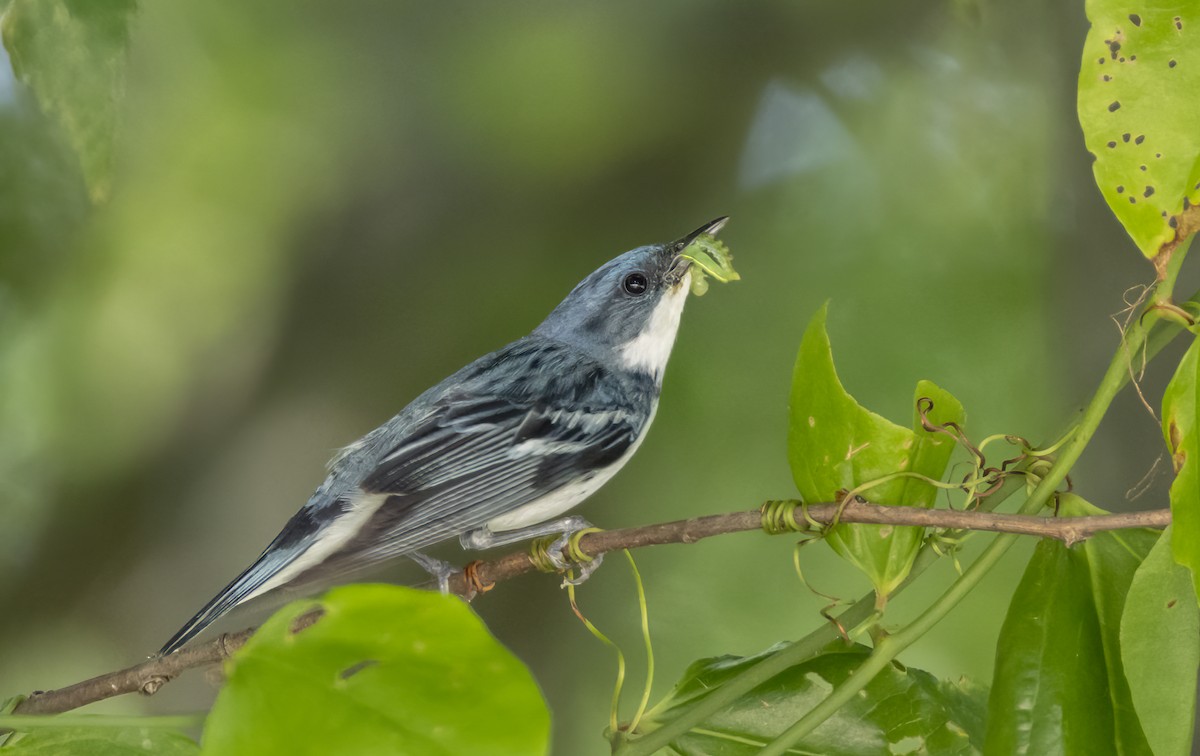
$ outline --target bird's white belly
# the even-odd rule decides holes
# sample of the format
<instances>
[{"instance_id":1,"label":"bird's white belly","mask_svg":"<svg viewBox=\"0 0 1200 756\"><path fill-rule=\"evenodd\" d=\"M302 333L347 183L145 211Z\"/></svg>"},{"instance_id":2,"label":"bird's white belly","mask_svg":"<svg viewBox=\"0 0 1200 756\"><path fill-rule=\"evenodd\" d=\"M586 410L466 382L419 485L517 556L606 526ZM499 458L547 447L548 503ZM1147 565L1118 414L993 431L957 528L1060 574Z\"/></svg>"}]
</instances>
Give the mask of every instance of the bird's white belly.
<instances>
[{"instance_id":1,"label":"bird's white belly","mask_svg":"<svg viewBox=\"0 0 1200 756\"><path fill-rule=\"evenodd\" d=\"M486 527L493 533L516 530L548 521L570 510L594 493L612 478L629 460L638 449L648 432L657 410L657 401L655 401L645 424L632 445L619 459L606 468L595 471L591 477L561 487L550 493L487 522Z\"/></svg>"}]
</instances>

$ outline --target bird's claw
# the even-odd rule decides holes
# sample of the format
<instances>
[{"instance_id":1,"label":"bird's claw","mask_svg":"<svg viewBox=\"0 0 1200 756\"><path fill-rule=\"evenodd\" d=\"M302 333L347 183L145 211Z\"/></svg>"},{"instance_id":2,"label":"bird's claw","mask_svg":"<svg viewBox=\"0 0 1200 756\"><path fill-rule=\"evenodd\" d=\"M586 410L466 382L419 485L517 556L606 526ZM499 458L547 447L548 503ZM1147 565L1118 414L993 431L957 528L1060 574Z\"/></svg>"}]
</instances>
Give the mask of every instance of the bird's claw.
<instances>
[{"instance_id":1,"label":"bird's claw","mask_svg":"<svg viewBox=\"0 0 1200 756\"><path fill-rule=\"evenodd\" d=\"M476 560L469 563L464 567L463 574L469 590L472 596L492 590L495 586L494 582L484 582L478 573L479 568L484 564L481 560Z\"/></svg>"},{"instance_id":2,"label":"bird's claw","mask_svg":"<svg viewBox=\"0 0 1200 756\"><path fill-rule=\"evenodd\" d=\"M579 577L564 577L562 587L566 587L568 585L577 586L585 582L600 566L603 561L604 555L600 554L594 557L589 561L578 563L580 571Z\"/></svg>"},{"instance_id":3,"label":"bird's claw","mask_svg":"<svg viewBox=\"0 0 1200 756\"><path fill-rule=\"evenodd\" d=\"M546 549L546 555L548 560L560 573L565 571L570 567L570 563L563 555L563 551L568 548L573 533L569 532L565 532L558 538L549 544Z\"/></svg>"},{"instance_id":4,"label":"bird's claw","mask_svg":"<svg viewBox=\"0 0 1200 756\"><path fill-rule=\"evenodd\" d=\"M582 529L564 533L546 548L546 557L559 573L565 573L574 567L579 566L579 577L564 577L562 587L570 585L577 586L585 582L599 567L603 561L604 554L599 554L587 559L571 560L563 556L564 551L578 553L577 544L571 543L584 533ZM588 526L589 533L593 530Z\"/></svg>"}]
</instances>

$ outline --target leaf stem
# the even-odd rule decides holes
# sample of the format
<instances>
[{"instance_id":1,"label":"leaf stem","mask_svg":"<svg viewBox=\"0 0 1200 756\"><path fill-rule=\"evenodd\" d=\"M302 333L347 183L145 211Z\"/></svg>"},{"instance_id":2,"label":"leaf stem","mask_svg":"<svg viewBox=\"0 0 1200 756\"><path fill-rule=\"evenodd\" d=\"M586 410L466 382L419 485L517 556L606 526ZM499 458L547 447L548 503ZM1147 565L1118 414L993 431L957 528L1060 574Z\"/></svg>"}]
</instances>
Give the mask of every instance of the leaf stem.
<instances>
[{"instance_id":1,"label":"leaf stem","mask_svg":"<svg viewBox=\"0 0 1200 756\"><path fill-rule=\"evenodd\" d=\"M652 640L650 633L647 601L643 582L635 561L630 551L626 548L623 552L630 564L636 583L641 622L641 629L646 652L647 665L646 680L641 700L630 725L630 730L635 730L640 722L648 706L652 691L655 665Z\"/></svg>"},{"instance_id":2,"label":"leaf stem","mask_svg":"<svg viewBox=\"0 0 1200 756\"><path fill-rule=\"evenodd\" d=\"M619 732L619 710L620 700L626 673L626 661L621 648L594 625L582 612L578 605L576 598L576 584L568 580L564 582L568 593L570 607L575 615L592 635L606 645L614 649L617 656L617 674L611 701L609 730L616 736Z\"/></svg>"}]
</instances>

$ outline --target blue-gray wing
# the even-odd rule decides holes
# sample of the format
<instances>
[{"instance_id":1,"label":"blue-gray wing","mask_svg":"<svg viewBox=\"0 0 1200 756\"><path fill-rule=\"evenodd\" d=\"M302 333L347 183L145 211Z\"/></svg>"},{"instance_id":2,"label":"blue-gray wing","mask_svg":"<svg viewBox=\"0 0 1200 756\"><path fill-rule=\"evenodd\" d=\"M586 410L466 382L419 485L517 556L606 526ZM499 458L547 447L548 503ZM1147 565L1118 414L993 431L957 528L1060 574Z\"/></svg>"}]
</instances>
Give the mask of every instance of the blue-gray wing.
<instances>
[{"instance_id":1,"label":"blue-gray wing","mask_svg":"<svg viewBox=\"0 0 1200 756\"><path fill-rule=\"evenodd\" d=\"M424 421L388 452L359 486L365 493L389 496L372 519L321 571L352 569L429 546L481 526L496 518L616 463L635 445L651 414L634 406L566 409L526 403L503 397L481 398L451 398L444 409Z\"/></svg>"}]
</instances>

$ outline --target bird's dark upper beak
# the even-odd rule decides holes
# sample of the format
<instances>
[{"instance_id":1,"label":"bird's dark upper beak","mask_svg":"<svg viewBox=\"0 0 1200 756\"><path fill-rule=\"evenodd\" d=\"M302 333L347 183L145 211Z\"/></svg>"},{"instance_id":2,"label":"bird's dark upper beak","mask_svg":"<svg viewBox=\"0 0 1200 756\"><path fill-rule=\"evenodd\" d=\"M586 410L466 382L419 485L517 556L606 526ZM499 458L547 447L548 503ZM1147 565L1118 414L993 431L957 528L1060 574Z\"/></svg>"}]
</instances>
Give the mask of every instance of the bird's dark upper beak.
<instances>
[{"instance_id":1,"label":"bird's dark upper beak","mask_svg":"<svg viewBox=\"0 0 1200 756\"><path fill-rule=\"evenodd\" d=\"M670 247L676 255L689 245L698 237L705 234L714 236L718 234L723 227L729 220L729 216L723 216L705 224L673 243Z\"/></svg>"},{"instance_id":2,"label":"bird's dark upper beak","mask_svg":"<svg viewBox=\"0 0 1200 756\"><path fill-rule=\"evenodd\" d=\"M673 257L669 269L668 278L674 281L681 279L691 265L691 261L679 255L685 249L698 237L705 234L715 236L729 220L729 216L722 216L705 224L676 241L666 246Z\"/></svg>"}]
</instances>

